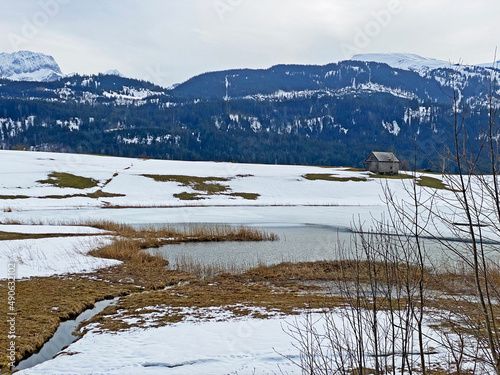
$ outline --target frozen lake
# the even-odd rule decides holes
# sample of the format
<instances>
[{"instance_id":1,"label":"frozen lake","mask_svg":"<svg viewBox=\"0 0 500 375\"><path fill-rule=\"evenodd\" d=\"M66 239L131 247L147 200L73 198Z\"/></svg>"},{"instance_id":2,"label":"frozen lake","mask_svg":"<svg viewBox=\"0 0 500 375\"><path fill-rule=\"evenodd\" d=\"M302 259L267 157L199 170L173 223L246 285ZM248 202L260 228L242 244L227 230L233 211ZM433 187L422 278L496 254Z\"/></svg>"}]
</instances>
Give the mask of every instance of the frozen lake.
<instances>
[{"instance_id":1,"label":"frozen lake","mask_svg":"<svg viewBox=\"0 0 500 375\"><path fill-rule=\"evenodd\" d=\"M346 257L352 257L356 250L354 244L356 238L360 236L348 227L342 227L314 224L285 224L281 225L249 224L250 227L279 235L279 241L245 242L211 242L172 244L149 250L150 254L159 254L169 261L171 268L175 269L178 264L188 263L194 265L219 267L223 269L245 270L260 265L271 265L283 262L301 262L344 259ZM429 266L444 259L457 259L454 255L443 249L437 241L430 239L422 239L421 242L428 256L427 261ZM392 241L396 240L395 236L389 236ZM364 238L370 238L369 234L364 234ZM358 246L358 252L363 252L362 248ZM457 247L462 246L456 242Z\"/></svg>"},{"instance_id":2,"label":"frozen lake","mask_svg":"<svg viewBox=\"0 0 500 375\"><path fill-rule=\"evenodd\" d=\"M67 222L91 220L109 220L138 226L153 225L216 224L245 225L277 234L281 240L272 242L240 242L192 243L165 246L159 250L173 267L179 260L204 265L216 264L222 266L226 265L247 268L261 264L275 264L286 261L295 262L302 261L333 260L338 259L338 243L351 244L353 240L352 225L368 230L372 226L373 220L387 214L387 207L380 205L371 206L318 206L208 207L149 208L57 210L32 211L3 213L4 218L24 221ZM433 240L424 240L425 246L432 260L440 260L445 252Z\"/></svg>"},{"instance_id":3,"label":"frozen lake","mask_svg":"<svg viewBox=\"0 0 500 375\"><path fill-rule=\"evenodd\" d=\"M285 262L297 262L335 259L336 255L335 248L339 242L347 242L351 240L352 233L348 228L314 224L304 225L299 224L293 225L263 225L253 224L249 226L280 236L278 241L246 242L222 242L188 243L173 245L166 245L158 249L153 249L150 253L160 253L174 268L177 263L185 260L204 265L234 265L240 267L248 268L262 264L270 265Z\"/></svg>"},{"instance_id":4,"label":"frozen lake","mask_svg":"<svg viewBox=\"0 0 500 375\"><path fill-rule=\"evenodd\" d=\"M115 209L87 208L76 209L72 208L63 210L59 209L53 209L5 212L0 212L0 220L18 220L24 222L69 223L87 220L108 220L128 224L160 224L183 223L216 223L239 224L255 224L269 226L295 225L314 224L349 228L353 222L367 224L371 223L371 217L380 218L387 210L386 206L378 204L365 206L356 205L330 206L211 206L185 207L155 208L127 208Z\"/></svg>"}]
</instances>

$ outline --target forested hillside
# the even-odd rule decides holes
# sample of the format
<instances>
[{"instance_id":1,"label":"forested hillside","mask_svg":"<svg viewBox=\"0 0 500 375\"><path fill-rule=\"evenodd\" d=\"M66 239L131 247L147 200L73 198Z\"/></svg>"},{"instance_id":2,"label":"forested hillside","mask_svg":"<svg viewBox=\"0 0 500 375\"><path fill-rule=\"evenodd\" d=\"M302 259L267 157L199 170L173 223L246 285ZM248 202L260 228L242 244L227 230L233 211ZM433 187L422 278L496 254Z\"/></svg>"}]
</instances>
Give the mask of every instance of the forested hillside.
<instances>
[{"instance_id":1,"label":"forested hillside","mask_svg":"<svg viewBox=\"0 0 500 375\"><path fill-rule=\"evenodd\" d=\"M497 79L500 71L477 67L461 67L431 70L423 74L373 62L345 61L323 66L280 65L264 70L236 70L202 74L172 89L166 89L147 82L111 75L83 76L76 75L49 82L0 81L0 144L3 149L27 149L169 159L229 161L266 163L362 166L366 156L373 150L392 151L407 165L413 164L413 152L416 147L428 154L430 162L422 153L417 162L417 168L429 168L433 162L439 163L444 149L452 138L453 97L454 89L460 101L460 113L476 135L471 140L480 142L479 129L488 125L488 102L491 78Z\"/></svg>"}]
</instances>

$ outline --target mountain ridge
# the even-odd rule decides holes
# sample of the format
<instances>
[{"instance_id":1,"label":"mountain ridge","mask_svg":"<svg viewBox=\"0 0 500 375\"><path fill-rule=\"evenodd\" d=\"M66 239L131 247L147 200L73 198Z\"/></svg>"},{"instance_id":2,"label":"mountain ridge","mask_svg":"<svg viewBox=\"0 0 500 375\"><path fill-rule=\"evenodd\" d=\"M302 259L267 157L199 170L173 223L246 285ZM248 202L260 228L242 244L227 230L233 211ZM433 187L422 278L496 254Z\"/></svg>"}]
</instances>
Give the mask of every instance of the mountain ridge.
<instances>
[{"instance_id":1,"label":"mountain ridge","mask_svg":"<svg viewBox=\"0 0 500 375\"><path fill-rule=\"evenodd\" d=\"M365 158L373 150L395 151L400 160L415 160L410 154L416 146L430 153L429 158L420 157L415 164L425 169L453 139L449 124L454 90L458 94L470 122L476 126L487 126L491 75L500 82L500 71L474 66L431 69L424 74L415 71L396 68L381 62L347 60L324 65L278 65L265 69L237 69L201 74L171 89L164 88L145 81L109 74L65 76L55 81L35 82L0 80L0 148L7 149L17 148L44 151L76 152L167 159L227 161L266 163L362 166Z\"/></svg>"}]
</instances>

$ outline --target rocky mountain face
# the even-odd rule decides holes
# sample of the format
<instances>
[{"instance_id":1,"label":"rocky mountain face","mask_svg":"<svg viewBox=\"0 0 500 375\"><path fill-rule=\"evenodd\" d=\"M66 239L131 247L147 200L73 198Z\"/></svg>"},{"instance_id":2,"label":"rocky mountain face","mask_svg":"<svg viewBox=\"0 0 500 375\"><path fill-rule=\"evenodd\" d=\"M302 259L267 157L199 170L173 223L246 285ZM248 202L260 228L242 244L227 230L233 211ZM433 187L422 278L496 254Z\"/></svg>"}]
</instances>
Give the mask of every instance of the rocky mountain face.
<instances>
[{"instance_id":1,"label":"rocky mountain face","mask_svg":"<svg viewBox=\"0 0 500 375\"><path fill-rule=\"evenodd\" d=\"M500 70L479 66L452 66L445 63L412 55L383 56L359 57L355 59L322 66L282 65L260 70L243 69L202 74L168 90L146 82L123 77L113 73L90 76L75 75L48 82L26 82L0 80L0 148L18 147L39 150L64 151L161 158L295 164L342 165L362 166L364 159L372 151L394 151L401 160L414 160L412 153L418 148L417 167L430 168L433 161L441 160L441 155L452 140L453 133L450 127L454 95L460 102L460 112L477 135L480 128L487 126L492 83L500 79ZM498 84L494 95L499 97Z\"/></svg>"},{"instance_id":2,"label":"rocky mountain face","mask_svg":"<svg viewBox=\"0 0 500 375\"><path fill-rule=\"evenodd\" d=\"M18 81L39 81L44 82L53 81L61 78L63 75L58 65L52 56L50 56L40 53L36 53L28 51L21 51L8 54L10 53L0 53L0 77Z\"/></svg>"}]
</instances>

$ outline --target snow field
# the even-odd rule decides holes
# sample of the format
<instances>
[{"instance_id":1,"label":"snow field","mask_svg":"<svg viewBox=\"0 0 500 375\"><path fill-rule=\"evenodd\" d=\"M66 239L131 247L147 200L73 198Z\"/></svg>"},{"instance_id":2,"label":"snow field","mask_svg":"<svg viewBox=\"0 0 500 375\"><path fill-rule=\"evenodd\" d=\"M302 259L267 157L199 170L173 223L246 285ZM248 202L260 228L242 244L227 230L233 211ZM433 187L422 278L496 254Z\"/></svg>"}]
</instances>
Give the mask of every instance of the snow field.
<instances>
[{"instance_id":1,"label":"snow field","mask_svg":"<svg viewBox=\"0 0 500 375\"><path fill-rule=\"evenodd\" d=\"M366 173L349 171L344 168L324 168L308 166L295 166L153 160L132 159L86 155L59 154L38 152L0 151L0 196L27 196L31 199L0 199L0 211L19 211L45 209L96 208L108 205L122 206L153 207L163 206L264 205L384 205L379 197L383 194L381 180L371 179L365 182L340 182L317 180L311 181L302 177L306 174L330 174L340 177L367 177ZM204 194L174 182L158 182L143 176L144 174L171 175L183 175L203 177L230 177L230 181L217 182L230 188L229 193L255 193L260 195L257 200L248 200L241 197L233 197L221 194L206 196L199 200L180 200L173 195L184 192ZM52 171L69 173L98 180L100 186L90 189L81 189L61 188L36 182L45 179ZM36 198L51 195L68 195L92 193L100 189L105 192L126 195L122 197L106 197L97 199L88 197L75 197L60 199ZM401 180L390 180L389 185L400 192L402 184Z\"/></svg>"},{"instance_id":2,"label":"snow field","mask_svg":"<svg viewBox=\"0 0 500 375\"><path fill-rule=\"evenodd\" d=\"M310 181L303 178L304 173L334 174L340 177L362 177L364 173L337 168L146 160L80 155L0 151L0 195L28 195L30 199L0 199L0 221L13 220L59 222L73 222L83 219L109 219L130 224L207 222L216 223L243 223L259 225L288 225L312 223L345 227L356 221L366 223L388 212L382 198L385 183L397 194L404 194L404 180L372 180L365 182ZM298 374L302 372L283 356L298 360L299 353L286 331L288 324L300 324L308 316L292 317L275 317L265 320L247 318L237 319L226 315L224 311L215 311L210 321L189 320L162 327L147 327L116 333L98 332L96 327L55 358L18 374L282 374ZM7 262L17 262L18 278L90 271L120 263L116 261L94 258L84 255L90 250L111 241L111 237L103 235L96 237L68 237L0 242L0 278L6 278ZM199 201L181 201L172 195L182 192L196 192L173 182L157 182L141 174L182 175L209 177L231 177L230 181L220 183L229 186L232 192L257 193L261 195L255 202L216 194ZM83 190L62 188L36 183L53 171L70 173L99 180L99 187ZM87 229L37 226L10 226L4 226L6 232L43 233L87 233ZM126 196L95 199L80 197L64 199L41 199L36 197L94 192L99 189ZM101 209L105 204L135 206L140 208L107 210ZM450 354L442 351L428 356L431 361L437 362ZM429 328L426 333L431 339L437 334ZM333 319L341 325L341 317L337 314ZM176 206L161 209L154 206Z\"/></svg>"},{"instance_id":3,"label":"snow field","mask_svg":"<svg viewBox=\"0 0 500 375\"><path fill-rule=\"evenodd\" d=\"M301 369L292 362L300 362L300 342L292 338L297 327L302 329L312 323L318 335L323 335L334 326L344 332L343 340L353 340L352 332L341 312L337 310L324 314L319 312L305 313L295 316L277 316L267 319L241 318L226 318L224 310L214 311L209 321L186 321L157 328L135 329L116 333L106 332L102 333L93 328L85 336L68 347L58 357L17 374L44 375L55 374L101 375L164 374L187 375L196 374L213 375L228 374L241 375L264 374L282 374L297 375L302 374ZM449 355L444 349L434 350L434 340L440 339L437 332L426 326L424 330L426 339L427 359L432 363L438 363ZM400 344L383 341L379 351L397 349ZM386 313L381 312L379 316L381 328L389 321ZM373 348L367 343L367 354L372 353ZM401 357L396 354L396 364L401 363Z\"/></svg>"},{"instance_id":4,"label":"snow field","mask_svg":"<svg viewBox=\"0 0 500 375\"><path fill-rule=\"evenodd\" d=\"M69 273L81 273L92 272L100 268L105 268L122 263L120 261L93 257L86 255L86 253L101 246L111 243L112 237L108 236L88 237L77 236L75 237L63 237L5 241L0 241L0 279L7 279L8 264L13 262L16 263L17 279L58 275Z\"/></svg>"}]
</instances>

